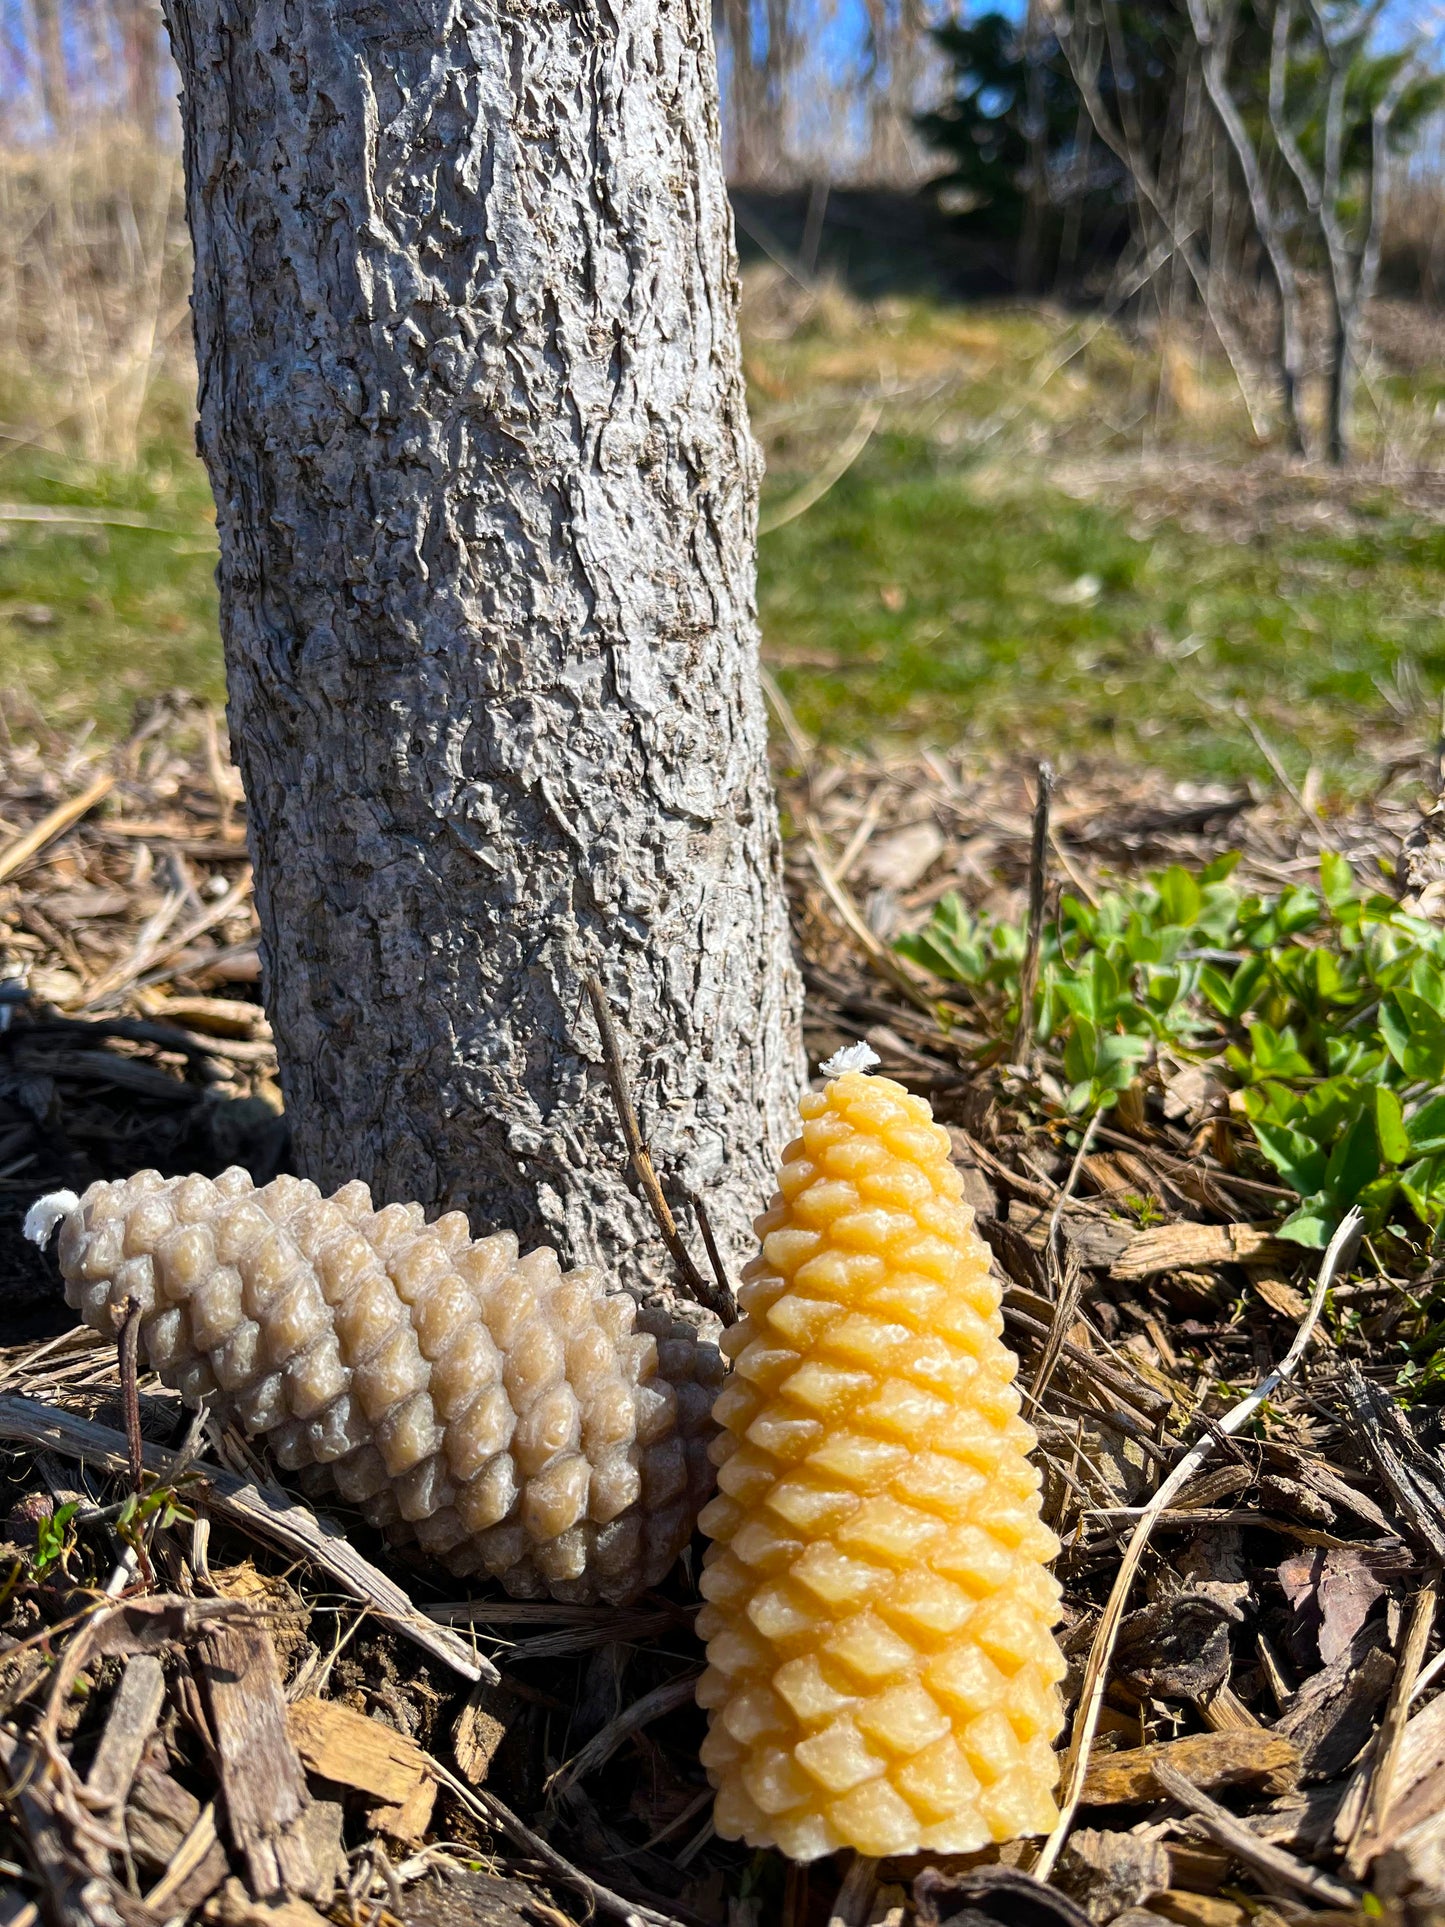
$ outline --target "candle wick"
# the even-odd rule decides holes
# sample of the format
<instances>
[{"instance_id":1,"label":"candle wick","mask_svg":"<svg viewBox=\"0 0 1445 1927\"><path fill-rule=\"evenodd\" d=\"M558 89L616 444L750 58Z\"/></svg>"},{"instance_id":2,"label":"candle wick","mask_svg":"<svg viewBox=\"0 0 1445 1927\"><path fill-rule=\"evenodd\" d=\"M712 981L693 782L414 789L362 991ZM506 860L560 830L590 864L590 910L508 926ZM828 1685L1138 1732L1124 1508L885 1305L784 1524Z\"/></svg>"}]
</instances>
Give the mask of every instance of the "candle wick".
<instances>
[{"instance_id":1,"label":"candle wick","mask_svg":"<svg viewBox=\"0 0 1445 1927\"><path fill-rule=\"evenodd\" d=\"M42 1197L32 1204L23 1221L23 1236L44 1250L49 1243L57 1227L79 1207L80 1200L72 1190L59 1190Z\"/></svg>"},{"instance_id":2,"label":"candle wick","mask_svg":"<svg viewBox=\"0 0 1445 1927\"><path fill-rule=\"evenodd\" d=\"M867 1072L881 1062L879 1055L865 1042L860 1041L839 1050L819 1067L824 1077L836 1077L849 1072Z\"/></svg>"}]
</instances>

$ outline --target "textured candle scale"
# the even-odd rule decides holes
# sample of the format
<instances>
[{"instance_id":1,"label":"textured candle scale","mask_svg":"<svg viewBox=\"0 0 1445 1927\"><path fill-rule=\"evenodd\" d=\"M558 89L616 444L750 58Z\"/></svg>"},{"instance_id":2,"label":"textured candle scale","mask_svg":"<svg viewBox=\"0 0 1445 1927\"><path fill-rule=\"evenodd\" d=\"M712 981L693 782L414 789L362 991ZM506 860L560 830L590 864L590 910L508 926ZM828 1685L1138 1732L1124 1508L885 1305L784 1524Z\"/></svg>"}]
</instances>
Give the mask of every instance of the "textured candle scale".
<instances>
[{"instance_id":1,"label":"textured candle scale","mask_svg":"<svg viewBox=\"0 0 1445 1927\"><path fill-rule=\"evenodd\" d=\"M513 1596L622 1602L664 1577L690 1536L699 1505L713 1488L710 1405L725 1372L720 1352L685 1321L605 1286L595 1270L563 1271L547 1247L521 1256L510 1232L474 1240L461 1212L429 1224L416 1204L374 1210L367 1186L353 1182L326 1199L312 1183L284 1176L257 1190L242 1169L215 1178L140 1175L93 1185L62 1218L59 1251L68 1301L91 1327L113 1336L129 1298L140 1304L143 1356L169 1386L264 1437L276 1459L313 1498L336 1492L396 1542L413 1541L450 1572L494 1576Z\"/></svg>"},{"instance_id":2,"label":"textured candle scale","mask_svg":"<svg viewBox=\"0 0 1445 1927\"><path fill-rule=\"evenodd\" d=\"M763 1245L738 1296L746 1315L722 1342L734 1369L714 1408L719 1491L699 1521L712 1540L701 1582L708 1665L697 1694L710 1719L702 1757L716 1790L716 1831L806 1861L849 1845L866 1855L974 1851L993 1841L1052 1829L1057 1765L1051 1744L1063 1724L1056 1686L1066 1670L1053 1633L1061 1591L1046 1566L1059 1544L1040 1518L1040 1476L1027 1458L1036 1436L1020 1416L1015 1357L1002 1345L999 1295L941 1130L926 1103L891 1081L849 1070L802 1100L803 1134L786 1152L777 1195L757 1226Z\"/></svg>"}]
</instances>

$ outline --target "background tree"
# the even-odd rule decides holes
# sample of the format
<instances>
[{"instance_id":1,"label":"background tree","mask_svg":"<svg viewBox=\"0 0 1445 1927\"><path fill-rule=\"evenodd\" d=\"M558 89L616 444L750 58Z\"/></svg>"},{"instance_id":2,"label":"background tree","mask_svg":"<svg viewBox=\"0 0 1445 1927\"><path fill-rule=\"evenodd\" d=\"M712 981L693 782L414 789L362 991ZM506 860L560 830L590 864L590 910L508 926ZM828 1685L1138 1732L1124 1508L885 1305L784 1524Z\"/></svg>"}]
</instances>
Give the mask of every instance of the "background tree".
<instances>
[{"instance_id":1,"label":"background tree","mask_svg":"<svg viewBox=\"0 0 1445 1927\"><path fill-rule=\"evenodd\" d=\"M1289 169L1318 242L1331 310L1325 447L1332 462L1347 459L1354 385L1360 362L1365 312L1377 284L1392 164L1410 145L1426 120L1445 100L1445 77L1426 74L1413 47L1372 55L1370 41L1378 11L1377 5L1339 4L1329 11L1309 0L1297 46L1293 0L1275 0L1268 96L1270 134ZM1303 94L1303 116L1296 104Z\"/></svg>"},{"instance_id":2,"label":"background tree","mask_svg":"<svg viewBox=\"0 0 1445 1927\"><path fill-rule=\"evenodd\" d=\"M1043 254L1067 270L1079 250L1090 263L1114 262L1132 242L1139 265L1130 282L1136 292L1181 262L1248 391L1241 347L1216 290L1221 279L1248 281L1261 271L1272 285L1279 319L1273 360L1286 439L1295 452L1305 451L1306 289L1317 278L1325 287L1332 325L1317 354L1327 379L1325 448L1334 461L1346 458L1354 377L1360 365L1365 314L1378 277L1386 202L1394 173L1445 99L1445 77L1429 71L1414 43L1382 53L1373 47L1381 0L1043 0L1018 21L997 12L938 30L953 73L949 100L920 124L953 163L947 180L972 203L966 219L976 230L1018 240L1021 284Z\"/></svg>"},{"instance_id":3,"label":"background tree","mask_svg":"<svg viewBox=\"0 0 1445 1927\"><path fill-rule=\"evenodd\" d=\"M1188 37L1177 9L1165 0L1120 0L1104 9L1037 2L1018 20L997 10L939 28L934 38L949 60L951 81L946 102L919 124L952 165L945 181L971 206L962 221L975 230L1018 241L1025 255L1038 254L1040 272L1068 273L1081 261L1094 265L1115 261L1132 238L1147 249L1160 230L1161 218L1140 186L1141 177L1170 203L1176 202L1195 162L1184 138L1188 69L1181 50ZM1106 136L1093 125L1085 94L1094 91Z\"/></svg>"},{"instance_id":4,"label":"background tree","mask_svg":"<svg viewBox=\"0 0 1445 1927\"><path fill-rule=\"evenodd\" d=\"M654 1241L627 1183L584 977L598 971L629 1040L642 1120L661 1168L706 1195L725 1242L737 1250L767 1185L799 1079L798 980L790 958L756 660L753 545L758 463L746 423L710 34L699 0L633 0L609 10L407 0L384 9L308 7L302 31L280 0L170 0L169 23L181 74L203 451L216 495L232 739L246 783L271 1015L300 1168L326 1186L360 1175L378 1190L558 1241L571 1258L615 1260Z\"/></svg>"}]
</instances>

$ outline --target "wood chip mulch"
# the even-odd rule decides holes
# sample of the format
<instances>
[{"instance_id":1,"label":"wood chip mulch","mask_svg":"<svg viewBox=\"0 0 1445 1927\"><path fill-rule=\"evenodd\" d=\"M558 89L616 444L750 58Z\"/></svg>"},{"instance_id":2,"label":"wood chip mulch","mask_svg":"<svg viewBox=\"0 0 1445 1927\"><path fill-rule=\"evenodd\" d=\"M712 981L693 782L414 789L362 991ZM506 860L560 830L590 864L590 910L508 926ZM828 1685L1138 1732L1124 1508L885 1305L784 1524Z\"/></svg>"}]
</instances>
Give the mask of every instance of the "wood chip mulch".
<instances>
[{"instance_id":1,"label":"wood chip mulch","mask_svg":"<svg viewBox=\"0 0 1445 1927\"><path fill-rule=\"evenodd\" d=\"M946 1124L1005 1288L1005 1322L1036 1404L1049 1519L1064 1541L1067 1834L938 1865L840 1860L802 1870L715 1840L698 1751L695 1561L626 1610L455 1598L340 1509L341 1538L280 1484L243 1438L192 1418L154 1378L135 1387L148 1470L133 1492L117 1349L69 1323L52 1269L17 1234L24 1208L41 1192L147 1167L214 1172L240 1161L262 1182L288 1165L275 1058L262 1007L242 798L216 717L180 696L150 707L125 742L105 749L55 734L17 698L0 713L0 1371L0 1923L107 1923L556 1923L602 1917L691 1927L933 1927L933 1923L1147 1927L1445 1917L1445 1649L1435 1622L1445 1546L1445 1453L1438 1407L1398 1400L1396 1327L1425 1313L1397 1286L1273 1238L1281 1192L1227 1160L1198 1120L1148 1104L1113 1112L1085 1157L946 1034L889 946L949 888L993 912L1018 907L1028 890L1034 772L924 754L889 762L815 754L796 733L780 764L789 882L809 993L805 1037L813 1063L861 1035ZM1234 850L1262 886L1307 881L1319 862L1319 817L1312 797L1256 797L1135 774L1074 770L1059 780L1047 858L1051 888ZM1328 817L1330 840L1372 881L1396 858L1438 785L1433 743L1395 752L1372 798ZM1322 1282L1362 1313L1346 1327L1320 1320Z\"/></svg>"}]
</instances>

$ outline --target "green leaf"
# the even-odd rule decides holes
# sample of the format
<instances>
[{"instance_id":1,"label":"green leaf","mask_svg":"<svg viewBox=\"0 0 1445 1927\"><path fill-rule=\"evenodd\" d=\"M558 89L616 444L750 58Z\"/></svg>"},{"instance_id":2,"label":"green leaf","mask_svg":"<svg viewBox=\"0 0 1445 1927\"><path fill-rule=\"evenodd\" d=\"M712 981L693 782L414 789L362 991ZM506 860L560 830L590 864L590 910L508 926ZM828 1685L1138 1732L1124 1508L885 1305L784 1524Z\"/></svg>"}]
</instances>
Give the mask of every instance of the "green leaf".
<instances>
[{"instance_id":1,"label":"green leaf","mask_svg":"<svg viewBox=\"0 0 1445 1927\"><path fill-rule=\"evenodd\" d=\"M1230 982L1227 1002L1222 1008L1222 1014L1238 1022L1251 1007L1267 975L1268 965L1265 956L1248 958L1238 966Z\"/></svg>"},{"instance_id":2,"label":"green leaf","mask_svg":"<svg viewBox=\"0 0 1445 1927\"><path fill-rule=\"evenodd\" d=\"M1408 1121L1407 1130L1413 1152L1418 1156L1427 1153L1445 1151L1445 1094L1431 1099L1419 1108Z\"/></svg>"},{"instance_id":3,"label":"green leaf","mask_svg":"<svg viewBox=\"0 0 1445 1927\"><path fill-rule=\"evenodd\" d=\"M1411 989L1398 988L1379 1011L1379 1022L1381 1034L1392 1056L1410 1080L1439 1081L1445 1072L1445 1022L1432 1006Z\"/></svg>"},{"instance_id":4,"label":"green leaf","mask_svg":"<svg viewBox=\"0 0 1445 1927\"><path fill-rule=\"evenodd\" d=\"M1415 960L1410 971L1410 985L1414 994L1438 1016L1445 1017L1445 973L1430 959L1422 956Z\"/></svg>"},{"instance_id":5,"label":"green leaf","mask_svg":"<svg viewBox=\"0 0 1445 1927\"><path fill-rule=\"evenodd\" d=\"M1347 860L1335 851L1324 851L1320 860L1320 880L1322 893L1331 910L1338 916L1342 908L1356 901L1358 892L1353 872Z\"/></svg>"},{"instance_id":6,"label":"green leaf","mask_svg":"<svg viewBox=\"0 0 1445 1927\"><path fill-rule=\"evenodd\" d=\"M1388 1086L1377 1084L1373 1089L1374 1121L1380 1156L1388 1163L1397 1165L1405 1162L1412 1152L1412 1141L1405 1125L1402 1108L1397 1094Z\"/></svg>"},{"instance_id":7,"label":"green leaf","mask_svg":"<svg viewBox=\"0 0 1445 1927\"><path fill-rule=\"evenodd\" d=\"M1315 1068L1298 1048L1298 1040L1290 1027L1277 1031L1267 1023L1257 1022L1249 1028L1253 1073L1258 1076L1311 1077Z\"/></svg>"},{"instance_id":8,"label":"green leaf","mask_svg":"<svg viewBox=\"0 0 1445 1927\"><path fill-rule=\"evenodd\" d=\"M1284 1220L1278 1229L1278 1236L1308 1248L1321 1249L1327 1244L1341 1213L1326 1204L1312 1203L1305 1204Z\"/></svg>"},{"instance_id":9,"label":"green leaf","mask_svg":"<svg viewBox=\"0 0 1445 1927\"><path fill-rule=\"evenodd\" d=\"M1397 1064L1403 1068L1411 1040L1410 1027L1403 1014L1391 1000L1382 1004L1378 1017L1379 1029L1388 1050Z\"/></svg>"},{"instance_id":10,"label":"green leaf","mask_svg":"<svg viewBox=\"0 0 1445 1927\"><path fill-rule=\"evenodd\" d=\"M944 980L970 984L980 983L986 974L986 954L979 937L978 927L956 893L950 891L937 905L928 925L923 930L898 937L893 947L904 957Z\"/></svg>"},{"instance_id":11,"label":"green leaf","mask_svg":"<svg viewBox=\"0 0 1445 1927\"><path fill-rule=\"evenodd\" d=\"M1303 1197L1313 1196L1324 1188L1328 1158L1318 1145L1300 1131L1259 1121L1252 1121L1252 1128L1262 1152L1288 1185Z\"/></svg>"},{"instance_id":12,"label":"green leaf","mask_svg":"<svg viewBox=\"0 0 1445 1927\"><path fill-rule=\"evenodd\" d=\"M80 1501L71 1501L58 1506L52 1515L37 1522L37 1545L33 1564L35 1576L40 1579L58 1566L62 1566L69 1550L71 1524L80 1509Z\"/></svg>"},{"instance_id":13,"label":"green leaf","mask_svg":"<svg viewBox=\"0 0 1445 1927\"><path fill-rule=\"evenodd\" d=\"M1380 1156L1373 1117L1368 1109L1362 1109L1335 1144L1328 1161L1323 1188L1339 1199L1352 1202L1363 1188L1379 1175Z\"/></svg>"},{"instance_id":14,"label":"green leaf","mask_svg":"<svg viewBox=\"0 0 1445 1927\"><path fill-rule=\"evenodd\" d=\"M1198 883L1183 866L1173 865L1157 877L1156 881L1163 918L1170 925L1192 927L1198 919L1202 905L1202 894Z\"/></svg>"},{"instance_id":15,"label":"green leaf","mask_svg":"<svg viewBox=\"0 0 1445 1927\"><path fill-rule=\"evenodd\" d=\"M1400 1174L1400 1189L1412 1209L1424 1225L1433 1227L1445 1212L1445 1160L1437 1156L1421 1159Z\"/></svg>"}]
</instances>

